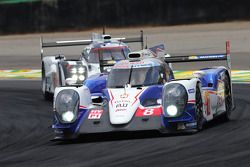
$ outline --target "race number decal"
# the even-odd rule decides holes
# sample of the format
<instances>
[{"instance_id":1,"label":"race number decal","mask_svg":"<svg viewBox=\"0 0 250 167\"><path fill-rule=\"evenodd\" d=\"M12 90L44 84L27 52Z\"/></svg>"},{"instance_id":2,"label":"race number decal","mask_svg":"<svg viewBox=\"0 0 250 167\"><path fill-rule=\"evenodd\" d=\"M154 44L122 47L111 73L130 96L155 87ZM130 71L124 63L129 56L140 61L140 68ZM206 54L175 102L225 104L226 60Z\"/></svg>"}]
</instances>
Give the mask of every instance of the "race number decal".
<instances>
[{"instance_id":1,"label":"race number decal","mask_svg":"<svg viewBox=\"0 0 250 167\"><path fill-rule=\"evenodd\" d=\"M144 110L143 115L145 116L149 116L154 114L154 109L152 108L153 109L148 109Z\"/></svg>"},{"instance_id":2,"label":"race number decal","mask_svg":"<svg viewBox=\"0 0 250 167\"><path fill-rule=\"evenodd\" d=\"M161 107L149 108L145 108L139 107L136 112L136 115L134 116L138 117L151 116L160 116L162 113L162 109Z\"/></svg>"},{"instance_id":3,"label":"race number decal","mask_svg":"<svg viewBox=\"0 0 250 167\"><path fill-rule=\"evenodd\" d=\"M104 110L100 110L96 109L95 110L91 110L88 116L88 119L100 119L102 115L103 111Z\"/></svg>"}]
</instances>

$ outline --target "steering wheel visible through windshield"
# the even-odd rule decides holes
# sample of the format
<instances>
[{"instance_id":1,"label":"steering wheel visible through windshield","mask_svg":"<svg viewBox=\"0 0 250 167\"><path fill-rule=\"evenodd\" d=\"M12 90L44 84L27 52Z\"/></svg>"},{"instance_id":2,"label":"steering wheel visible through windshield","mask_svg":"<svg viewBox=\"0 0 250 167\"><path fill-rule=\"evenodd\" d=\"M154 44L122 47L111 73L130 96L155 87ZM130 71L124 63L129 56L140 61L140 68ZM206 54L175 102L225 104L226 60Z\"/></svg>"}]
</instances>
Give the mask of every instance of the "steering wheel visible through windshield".
<instances>
[{"instance_id":1,"label":"steering wheel visible through windshield","mask_svg":"<svg viewBox=\"0 0 250 167\"><path fill-rule=\"evenodd\" d=\"M161 78L160 73L161 72L160 67L156 66L152 67L134 68L133 67L129 69L112 69L108 77L108 81L107 84L109 88L119 88L123 87L127 84L129 84L133 87L143 86L147 86L151 85L158 84L161 82Z\"/></svg>"}]
</instances>

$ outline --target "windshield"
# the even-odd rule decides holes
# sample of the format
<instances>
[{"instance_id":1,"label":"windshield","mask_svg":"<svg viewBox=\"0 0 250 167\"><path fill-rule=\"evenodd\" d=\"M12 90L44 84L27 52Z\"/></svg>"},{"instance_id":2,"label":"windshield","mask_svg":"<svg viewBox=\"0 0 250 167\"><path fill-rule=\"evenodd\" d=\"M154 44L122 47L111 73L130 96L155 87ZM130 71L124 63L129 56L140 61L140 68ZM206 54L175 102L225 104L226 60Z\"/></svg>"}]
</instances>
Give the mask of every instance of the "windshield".
<instances>
[{"instance_id":1,"label":"windshield","mask_svg":"<svg viewBox=\"0 0 250 167\"><path fill-rule=\"evenodd\" d=\"M127 84L129 84L133 87L142 86L147 86L151 85L160 84L161 82L161 77L160 73L161 73L160 67L154 67L156 66L152 67L135 68L127 69L112 69L108 77L108 81L107 83L109 88L119 88L123 87Z\"/></svg>"},{"instance_id":2,"label":"windshield","mask_svg":"<svg viewBox=\"0 0 250 167\"><path fill-rule=\"evenodd\" d=\"M112 47L108 48L96 48L91 50L90 53L88 61L90 63L99 63L99 60L104 61L113 60L117 61L126 59L127 54L129 53L129 49L126 47Z\"/></svg>"}]
</instances>

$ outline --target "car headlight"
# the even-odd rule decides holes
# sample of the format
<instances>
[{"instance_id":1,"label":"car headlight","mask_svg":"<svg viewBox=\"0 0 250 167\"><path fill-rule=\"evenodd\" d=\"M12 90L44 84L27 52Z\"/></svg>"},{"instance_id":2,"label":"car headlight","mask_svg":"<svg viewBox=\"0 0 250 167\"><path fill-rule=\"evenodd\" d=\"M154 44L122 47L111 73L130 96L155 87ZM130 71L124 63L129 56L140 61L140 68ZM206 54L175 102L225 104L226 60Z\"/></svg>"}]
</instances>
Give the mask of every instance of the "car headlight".
<instances>
[{"instance_id":1,"label":"car headlight","mask_svg":"<svg viewBox=\"0 0 250 167\"><path fill-rule=\"evenodd\" d=\"M64 89L58 93L57 98L56 96L55 107L56 113L61 123L71 123L75 121L77 117L77 114L79 106L79 95L75 90L69 89Z\"/></svg>"},{"instance_id":2,"label":"car headlight","mask_svg":"<svg viewBox=\"0 0 250 167\"><path fill-rule=\"evenodd\" d=\"M78 73L81 74L83 74L85 72L85 68L83 67L79 67L78 69Z\"/></svg>"},{"instance_id":3,"label":"car headlight","mask_svg":"<svg viewBox=\"0 0 250 167\"><path fill-rule=\"evenodd\" d=\"M66 78L66 85L82 84L82 82L86 79L88 74L87 71L87 67L83 65L76 65L78 66L74 66L69 70L69 74Z\"/></svg>"},{"instance_id":4,"label":"car headlight","mask_svg":"<svg viewBox=\"0 0 250 167\"><path fill-rule=\"evenodd\" d=\"M164 86L163 95L163 111L165 116L168 117L176 117L181 115L185 109L186 103L187 105L188 96L187 92L184 86L180 84L176 83L171 83L173 84L168 84L165 88Z\"/></svg>"},{"instance_id":5,"label":"car headlight","mask_svg":"<svg viewBox=\"0 0 250 167\"><path fill-rule=\"evenodd\" d=\"M178 112L178 110L176 106L174 105L170 105L168 106L167 106L166 110L169 116L176 116Z\"/></svg>"},{"instance_id":6,"label":"car headlight","mask_svg":"<svg viewBox=\"0 0 250 167\"><path fill-rule=\"evenodd\" d=\"M76 74L77 73L77 69L76 68L72 68L71 71L72 74Z\"/></svg>"},{"instance_id":7,"label":"car headlight","mask_svg":"<svg viewBox=\"0 0 250 167\"><path fill-rule=\"evenodd\" d=\"M78 75L74 74L73 76L72 74L72 80L77 80L78 79Z\"/></svg>"},{"instance_id":8,"label":"car headlight","mask_svg":"<svg viewBox=\"0 0 250 167\"><path fill-rule=\"evenodd\" d=\"M82 81L86 78L85 77L84 75L80 75L79 78L80 81Z\"/></svg>"}]
</instances>

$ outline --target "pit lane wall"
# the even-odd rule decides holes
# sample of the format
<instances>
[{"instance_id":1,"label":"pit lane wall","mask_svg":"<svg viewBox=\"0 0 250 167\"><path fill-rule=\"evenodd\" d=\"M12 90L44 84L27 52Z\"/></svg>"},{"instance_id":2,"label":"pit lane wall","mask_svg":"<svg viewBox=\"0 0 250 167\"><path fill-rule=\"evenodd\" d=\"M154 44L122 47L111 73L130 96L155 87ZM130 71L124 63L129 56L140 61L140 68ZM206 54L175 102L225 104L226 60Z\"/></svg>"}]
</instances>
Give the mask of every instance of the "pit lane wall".
<instances>
[{"instance_id":1,"label":"pit lane wall","mask_svg":"<svg viewBox=\"0 0 250 167\"><path fill-rule=\"evenodd\" d=\"M101 27L104 25L112 27L134 26L151 25L149 26L164 25L189 24L196 23L220 22L236 20L250 20L249 3L247 0L132 0L51 0L0 0L0 34L36 32L55 31L86 29L96 27Z\"/></svg>"}]
</instances>

